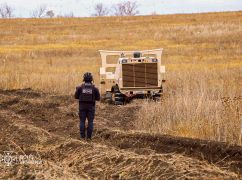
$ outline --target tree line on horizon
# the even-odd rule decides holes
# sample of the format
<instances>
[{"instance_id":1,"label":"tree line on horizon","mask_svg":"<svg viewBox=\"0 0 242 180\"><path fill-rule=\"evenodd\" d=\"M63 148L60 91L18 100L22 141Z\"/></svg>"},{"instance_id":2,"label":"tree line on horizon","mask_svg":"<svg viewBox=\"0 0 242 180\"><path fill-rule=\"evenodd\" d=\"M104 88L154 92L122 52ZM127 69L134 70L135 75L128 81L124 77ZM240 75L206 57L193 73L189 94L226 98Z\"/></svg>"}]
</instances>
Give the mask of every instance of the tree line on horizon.
<instances>
[{"instance_id":1,"label":"tree line on horizon","mask_svg":"<svg viewBox=\"0 0 242 180\"><path fill-rule=\"evenodd\" d=\"M138 9L138 5L136 1L131 1L127 0L113 5L111 6L110 7L102 3L95 4L93 7L93 12L89 15L94 17L101 16L134 16L138 14L139 13ZM33 10L30 13L29 17L34 18L48 18L61 17L70 18L75 17L74 13L72 12L62 15L63 14L56 15L54 11L48 8L47 5L44 4L37 7ZM15 18L14 13L15 9L6 3L4 4L0 4L0 18Z\"/></svg>"}]
</instances>

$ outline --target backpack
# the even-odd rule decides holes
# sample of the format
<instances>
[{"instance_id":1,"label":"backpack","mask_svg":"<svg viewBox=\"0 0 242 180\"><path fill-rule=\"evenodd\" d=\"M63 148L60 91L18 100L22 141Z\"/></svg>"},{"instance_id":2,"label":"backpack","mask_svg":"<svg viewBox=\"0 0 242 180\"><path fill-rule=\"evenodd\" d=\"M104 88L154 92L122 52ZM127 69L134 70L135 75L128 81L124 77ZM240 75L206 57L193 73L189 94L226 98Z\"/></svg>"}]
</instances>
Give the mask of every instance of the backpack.
<instances>
[{"instance_id":1,"label":"backpack","mask_svg":"<svg viewBox=\"0 0 242 180\"><path fill-rule=\"evenodd\" d=\"M95 102L94 87L92 84L88 84L86 83L81 86L81 90L79 98L79 101L84 102L88 102L92 103L90 102Z\"/></svg>"}]
</instances>

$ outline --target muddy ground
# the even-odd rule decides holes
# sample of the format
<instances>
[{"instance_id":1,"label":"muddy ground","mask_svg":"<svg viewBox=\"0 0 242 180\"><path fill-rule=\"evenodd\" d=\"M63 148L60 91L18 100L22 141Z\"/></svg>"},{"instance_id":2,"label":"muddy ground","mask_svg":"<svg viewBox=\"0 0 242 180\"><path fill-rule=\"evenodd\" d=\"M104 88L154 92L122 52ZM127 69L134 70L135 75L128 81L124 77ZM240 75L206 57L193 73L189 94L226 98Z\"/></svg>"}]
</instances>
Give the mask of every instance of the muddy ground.
<instances>
[{"instance_id":1,"label":"muddy ground","mask_svg":"<svg viewBox=\"0 0 242 180\"><path fill-rule=\"evenodd\" d=\"M92 142L88 142L79 140L79 122L77 110L77 102L70 96L61 96L34 91L30 89L8 91L0 90L0 178L6 179L10 178L15 179L83 179L91 178L104 179L188 179L200 178L207 179L213 178L238 179L242 178L242 147L229 145L224 143L213 142L168 136L160 135L153 135L134 131L133 123L136 119L134 112L139 109L139 102L134 103L124 106L115 106L100 104L97 105L94 136ZM13 159L5 158L9 157Z\"/></svg>"}]
</instances>

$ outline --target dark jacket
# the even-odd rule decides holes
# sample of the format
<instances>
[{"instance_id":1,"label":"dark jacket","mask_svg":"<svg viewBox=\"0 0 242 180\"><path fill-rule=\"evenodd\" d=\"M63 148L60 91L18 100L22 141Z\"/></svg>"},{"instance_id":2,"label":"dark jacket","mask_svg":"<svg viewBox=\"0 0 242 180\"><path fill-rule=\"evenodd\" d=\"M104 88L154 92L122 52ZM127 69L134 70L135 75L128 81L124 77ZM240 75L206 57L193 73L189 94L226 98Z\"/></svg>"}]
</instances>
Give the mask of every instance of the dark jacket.
<instances>
[{"instance_id":1,"label":"dark jacket","mask_svg":"<svg viewBox=\"0 0 242 180\"><path fill-rule=\"evenodd\" d=\"M79 101L79 109L85 109L95 107L95 101L100 101L100 94L98 88L97 88L93 85L94 94L95 100L94 102L83 102ZM82 86L78 86L77 88L76 86L75 99L78 99L79 100L81 92L82 92Z\"/></svg>"}]
</instances>

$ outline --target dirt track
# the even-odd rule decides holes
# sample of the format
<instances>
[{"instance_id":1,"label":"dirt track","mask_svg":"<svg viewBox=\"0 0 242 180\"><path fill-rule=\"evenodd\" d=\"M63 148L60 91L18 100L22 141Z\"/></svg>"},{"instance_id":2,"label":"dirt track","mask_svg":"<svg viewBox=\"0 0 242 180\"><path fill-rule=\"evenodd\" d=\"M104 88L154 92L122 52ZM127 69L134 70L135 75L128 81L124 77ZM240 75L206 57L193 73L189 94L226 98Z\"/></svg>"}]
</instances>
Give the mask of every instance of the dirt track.
<instances>
[{"instance_id":1,"label":"dirt track","mask_svg":"<svg viewBox=\"0 0 242 180\"><path fill-rule=\"evenodd\" d=\"M98 105L95 122L95 129L94 137L92 142L79 141L79 124L77 112L77 102L69 96L57 96L33 91L29 89L24 90L6 91L0 90L0 155L7 151L11 151L17 154L33 154L42 160L42 164L36 165L28 165L14 164L8 167L1 160L0 169L0 178L23 178L27 179L42 178L48 179L51 178L74 179L86 178L117 179L152 179L157 178L161 179L212 178L230 178L234 179L241 178L242 170L242 147L226 145L227 144L167 136L146 134L132 131L132 122L136 119L133 112L139 108L138 104L131 104L123 107L104 105Z\"/></svg>"}]
</instances>

